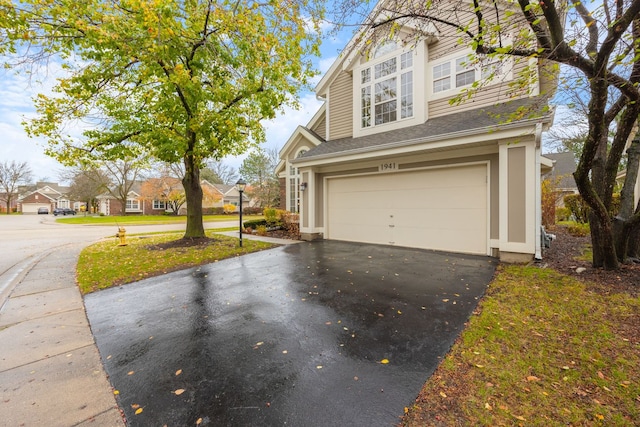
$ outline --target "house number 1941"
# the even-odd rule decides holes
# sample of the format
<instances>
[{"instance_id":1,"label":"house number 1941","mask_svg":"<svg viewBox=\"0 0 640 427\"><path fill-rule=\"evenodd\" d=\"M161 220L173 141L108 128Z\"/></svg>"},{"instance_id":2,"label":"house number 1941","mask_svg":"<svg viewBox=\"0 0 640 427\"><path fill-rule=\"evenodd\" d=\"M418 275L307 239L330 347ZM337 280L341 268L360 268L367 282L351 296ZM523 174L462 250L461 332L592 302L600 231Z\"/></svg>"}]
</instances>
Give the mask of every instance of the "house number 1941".
<instances>
[{"instance_id":1,"label":"house number 1941","mask_svg":"<svg viewBox=\"0 0 640 427\"><path fill-rule=\"evenodd\" d=\"M386 163L381 163L379 166L379 170L380 172L391 171L397 170L397 163L393 162L384 162Z\"/></svg>"}]
</instances>

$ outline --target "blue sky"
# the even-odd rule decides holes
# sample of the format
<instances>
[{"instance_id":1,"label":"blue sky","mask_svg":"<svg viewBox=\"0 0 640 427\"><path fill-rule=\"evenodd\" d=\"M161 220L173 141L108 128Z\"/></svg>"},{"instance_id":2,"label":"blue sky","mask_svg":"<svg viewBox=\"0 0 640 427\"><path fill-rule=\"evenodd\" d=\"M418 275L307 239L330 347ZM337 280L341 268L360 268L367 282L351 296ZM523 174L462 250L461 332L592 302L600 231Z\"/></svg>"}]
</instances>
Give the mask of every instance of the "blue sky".
<instances>
[{"instance_id":1,"label":"blue sky","mask_svg":"<svg viewBox=\"0 0 640 427\"><path fill-rule=\"evenodd\" d=\"M40 70L36 78L29 78L26 73L17 74L11 70L0 69L0 162L9 161L27 162L32 169L34 181L47 180L57 182L64 167L52 158L44 154L46 143L44 139L32 139L28 137L21 124L24 118L35 116L32 100L38 93L50 94L57 76L61 76L61 72L54 62L46 68ZM267 139L263 146L281 148L298 125L305 125L313 116L321 104L312 92L300 93L300 110L289 109L272 121L265 122ZM339 50L346 45L352 34L350 28L333 37L325 39L321 48L322 56L314 61L317 69L323 74L337 58ZM237 169L240 165L244 156L223 159L223 161ZM316 78L318 82L321 75Z\"/></svg>"}]
</instances>

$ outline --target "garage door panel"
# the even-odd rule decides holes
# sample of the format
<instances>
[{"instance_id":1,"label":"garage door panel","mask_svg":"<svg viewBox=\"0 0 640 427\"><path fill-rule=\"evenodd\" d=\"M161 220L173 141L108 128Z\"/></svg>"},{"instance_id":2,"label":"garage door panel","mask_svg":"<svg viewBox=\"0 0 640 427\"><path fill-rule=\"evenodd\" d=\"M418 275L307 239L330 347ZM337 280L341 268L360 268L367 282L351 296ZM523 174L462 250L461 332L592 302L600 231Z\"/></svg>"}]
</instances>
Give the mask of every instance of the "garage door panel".
<instances>
[{"instance_id":1,"label":"garage door panel","mask_svg":"<svg viewBox=\"0 0 640 427\"><path fill-rule=\"evenodd\" d=\"M487 220L488 216L487 195L487 164L367 176L332 178L327 180L327 225L324 237L331 239L387 244L452 251L486 254L488 245Z\"/></svg>"}]
</instances>

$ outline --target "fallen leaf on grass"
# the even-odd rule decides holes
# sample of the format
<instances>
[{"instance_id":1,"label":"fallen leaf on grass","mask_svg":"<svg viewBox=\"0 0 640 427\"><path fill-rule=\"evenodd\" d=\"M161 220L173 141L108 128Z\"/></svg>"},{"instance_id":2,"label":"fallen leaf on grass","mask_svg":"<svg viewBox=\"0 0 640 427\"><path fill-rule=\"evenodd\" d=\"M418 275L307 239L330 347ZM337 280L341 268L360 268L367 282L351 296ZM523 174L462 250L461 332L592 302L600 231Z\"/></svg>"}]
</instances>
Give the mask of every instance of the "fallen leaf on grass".
<instances>
[{"instance_id":1,"label":"fallen leaf on grass","mask_svg":"<svg viewBox=\"0 0 640 427\"><path fill-rule=\"evenodd\" d=\"M441 397L446 398L447 398L447 395L443 392L441 392L439 393Z\"/></svg>"},{"instance_id":2,"label":"fallen leaf on grass","mask_svg":"<svg viewBox=\"0 0 640 427\"><path fill-rule=\"evenodd\" d=\"M526 421L526 419L522 416L513 415L514 418L521 421Z\"/></svg>"},{"instance_id":3,"label":"fallen leaf on grass","mask_svg":"<svg viewBox=\"0 0 640 427\"><path fill-rule=\"evenodd\" d=\"M604 374L600 371L598 371L597 374L600 379L605 379L605 378Z\"/></svg>"},{"instance_id":4,"label":"fallen leaf on grass","mask_svg":"<svg viewBox=\"0 0 640 427\"><path fill-rule=\"evenodd\" d=\"M491 405L489 403L485 403L485 409L490 410L492 410L493 409Z\"/></svg>"},{"instance_id":5,"label":"fallen leaf on grass","mask_svg":"<svg viewBox=\"0 0 640 427\"><path fill-rule=\"evenodd\" d=\"M526 377L527 381L531 382L535 382L540 381L540 378L539 378L535 376L531 375Z\"/></svg>"}]
</instances>

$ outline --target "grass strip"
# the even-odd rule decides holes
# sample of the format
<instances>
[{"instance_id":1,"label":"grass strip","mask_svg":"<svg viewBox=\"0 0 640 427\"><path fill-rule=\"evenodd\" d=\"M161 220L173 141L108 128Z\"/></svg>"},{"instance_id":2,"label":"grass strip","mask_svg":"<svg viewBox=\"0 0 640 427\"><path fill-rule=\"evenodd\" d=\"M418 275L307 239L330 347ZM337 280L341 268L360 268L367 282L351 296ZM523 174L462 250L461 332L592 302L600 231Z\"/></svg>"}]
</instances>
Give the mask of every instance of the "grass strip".
<instances>
[{"instance_id":1,"label":"grass strip","mask_svg":"<svg viewBox=\"0 0 640 427\"><path fill-rule=\"evenodd\" d=\"M215 240L206 246L174 247L163 249L153 249L152 246L178 240L183 236L183 232L158 235L141 236L127 239L128 246L118 246L115 239L108 239L87 247L81 252L77 266L77 279L80 290L84 294L119 285L132 282L182 269L213 262L236 256L266 249L277 246L266 242L247 239L243 241L243 248L239 247L237 238L214 234L214 231L207 231L207 236Z\"/></svg>"},{"instance_id":2,"label":"grass strip","mask_svg":"<svg viewBox=\"0 0 640 427\"><path fill-rule=\"evenodd\" d=\"M506 425L553 426L580 425L635 426L640 418L640 340L629 331L637 330L640 310L640 299L624 294L602 294L589 291L586 285L560 273L531 266L502 266L475 314L450 352L427 382L413 406L408 409L402 424L406 426L445 426Z\"/></svg>"},{"instance_id":3,"label":"grass strip","mask_svg":"<svg viewBox=\"0 0 640 427\"><path fill-rule=\"evenodd\" d=\"M59 218L55 218L57 222L67 224L96 225L111 225L115 226L136 225L151 225L174 224L182 224L186 223L186 216L158 215L148 215L106 216L98 216L77 214L79 215ZM203 217L203 222L214 222L239 221L238 215L207 215ZM262 216L250 215L244 215L242 221L263 218Z\"/></svg>"}]
</instances>

